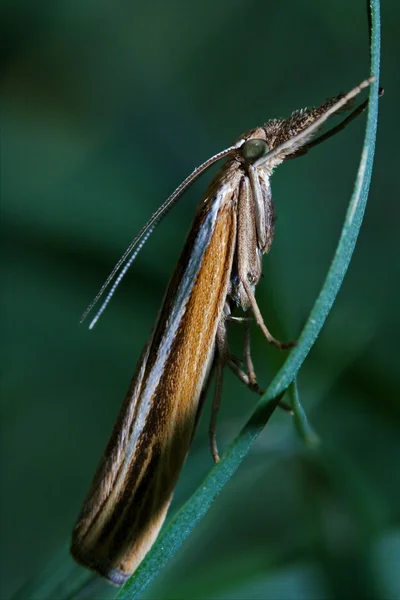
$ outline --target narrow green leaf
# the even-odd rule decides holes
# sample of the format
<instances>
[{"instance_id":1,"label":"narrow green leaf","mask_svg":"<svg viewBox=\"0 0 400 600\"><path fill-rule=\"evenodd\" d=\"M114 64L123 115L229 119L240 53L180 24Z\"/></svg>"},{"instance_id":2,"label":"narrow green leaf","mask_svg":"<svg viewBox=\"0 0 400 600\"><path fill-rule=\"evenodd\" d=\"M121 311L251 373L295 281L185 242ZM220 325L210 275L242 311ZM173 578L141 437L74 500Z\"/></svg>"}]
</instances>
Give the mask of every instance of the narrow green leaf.
<instances>
[{"instance_id":1,"label":"narrow green leaf","mask_svg":"<svg viewBox=\"0 0 400 600\"><path fill-rule=\"evenodd\" d=\"M293 417L295 426L298 433L307 447L314 449L318 447L320 443L320 439L309 423L307 415L301 403L298 390L297 380L295 377L289 389L289 393L291 398L291 405L293 412Z\"/></svg>"}]
</instances>

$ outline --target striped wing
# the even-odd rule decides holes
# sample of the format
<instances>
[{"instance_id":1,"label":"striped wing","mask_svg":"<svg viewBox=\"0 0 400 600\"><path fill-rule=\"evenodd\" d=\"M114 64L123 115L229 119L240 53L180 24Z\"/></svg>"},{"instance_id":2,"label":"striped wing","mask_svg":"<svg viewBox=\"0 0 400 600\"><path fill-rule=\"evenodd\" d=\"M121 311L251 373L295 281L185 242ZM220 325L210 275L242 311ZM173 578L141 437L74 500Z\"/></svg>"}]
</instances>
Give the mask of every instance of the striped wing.
<instances>
[{"instance_id":1,"label":"striped wing","mask_svg":"<svg viewBox=\"0 0 400 600\"><path fill-rule=\"evenodd\" d=\"M73 533L71 554L83 565L94 570L119 586L132 574L154 542L164 521L180 471L185 460L194 431L200 395L213 357L215 335L227 294L236 241L236 211L240 174L228 164L213 182L200 206L167 291L159 317L150 339L145 348L103 457Z\"/></svg>"}]
</instances>

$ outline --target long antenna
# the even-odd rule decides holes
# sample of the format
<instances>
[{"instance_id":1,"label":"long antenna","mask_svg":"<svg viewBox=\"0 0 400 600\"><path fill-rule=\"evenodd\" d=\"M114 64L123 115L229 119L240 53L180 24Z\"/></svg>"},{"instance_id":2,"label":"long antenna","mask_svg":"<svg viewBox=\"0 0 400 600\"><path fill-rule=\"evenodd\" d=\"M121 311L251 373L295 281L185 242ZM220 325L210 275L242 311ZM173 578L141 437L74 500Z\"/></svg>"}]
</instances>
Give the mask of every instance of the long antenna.
<instances>
[{"instance_id":1,"label":"long antenna","mask_svg":"<svg viewBox=\"0 0 400 600\"><path fill-rule=\"evenodd\" d=\"M139 252L157 225L193 182L214 163L230 154L242 144L244 140L239 140L237 143L216 154L203 163L190 174L157 210L132 241L124 253L118 261L96 295L83 314L80 321L82 323L103 295L105 291L112 281L115 280L103 303L90 324L89 328L92 329L109 303L115 291L123 277L137 256Z\"/></svg>"}]
</instances>

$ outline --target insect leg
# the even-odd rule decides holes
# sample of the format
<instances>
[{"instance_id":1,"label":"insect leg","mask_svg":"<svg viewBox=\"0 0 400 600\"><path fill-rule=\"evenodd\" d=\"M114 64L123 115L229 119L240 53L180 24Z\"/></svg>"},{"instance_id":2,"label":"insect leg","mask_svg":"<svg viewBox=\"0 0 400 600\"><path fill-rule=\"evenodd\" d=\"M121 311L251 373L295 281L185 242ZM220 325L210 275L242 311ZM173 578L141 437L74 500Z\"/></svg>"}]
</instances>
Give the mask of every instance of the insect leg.
<instances>
[{"instance_id":1,"label":"insect leg","mask_svg":"<svg viewBox=\"0 0 400 600\"><path fill-rule=\"evenodd\" d=\"M250 338L249 323L247 319L241 320L245 325L245 332L244 353L246 365L249 374L245 373L238 364L238 362L230 352L227 338L226 321L231 317L224 316L219 323L217 331L215 353L212 370L216 375L216 381L209 428L209 436L211 452L215 463L218 463L220 459L216 437L216 424L221 401L222 391L223 371L225 366L228 366L235 375L252 391L256 393L260 396L264 395L264 390L258 385L251 357L250 348ZM287 345L272 338L264 325L265 328L273 342L268 343L278 343L280 348L290 347L294 344L288 341ZM286 403L280 400L278 404L284 410L288 412L292 412L291 407Z\"/></svg>"},{"instance_id":2,"label":"insect leg","mask_svg":"<svg viewBox=\"0 0 400 600\"><path fill-rule=\"evenodd\" d=\"M216 439L216 423L221 401L222 390L223 370L225 366L231 362L235 362L231 358L227 340L227 334L225 321L226 317L222 317L217 329L216 340L215 355L213 368L215 369L216 375L216 381L209 430L209 435L211 451L215 463L219 462L220 459Z\"/></svg>"},{"instance_id":3,"label":"insect leg","mask_svg":"<svg viewBox=\"0 0 400 600\"><path fill-rule=\"evenodd\" d=\"M249 386L248 386L251 390L255 391L261 395L265 394L263 389L258 386L255 372L254 367L251 356L250 331L250 321L246 320L244 323L244 354L249 381ZM292 409L290 405L281 400L280 400L278 405L282 409L288 412L292 412Z\"/></svg>"},{"instance_id":4,"label":"insect leg","mask_svg":"<svg viewBox=\"0 0 400 600\"><path fill-rule=\"evenodd\" d=\"M258 325L262 331L267 340L269 344L273 345L280 349L286 349L291 348L296 345L296 342L282 342L274 338L267 328L265 324L260 310L258 306L252 289L245 277L242 279L242 283L245 290L253 313L256 321Z\"/></svg>"},{"instance_id":5,"label":"insect leg","mask_svg":"<svg viewBox=\"0 0 400 600\"><path fill-rule=\"evenodd\" d=\"M258 384L257 382L251 382L249 376L232 360L228 360L227 365L231 370L240 380L243 383L252 391L256 393L261 396L266 392ZM292 413L292 407L281 399L278 404L280 408L286 412Z\"/></svg>"},{"instance_id":6,"label":"insect leg","mask_svg":"<svg viewBox=\"0 0 400 600\"><path fill-rule=\"evenodd\" d=\"M227 361L227 365L231 370L240 380L243 383L252 391L261 396L266 392L258 385L254 367L251 356L251 352L250 329L251 319L247 317L234 317L228 316L227 319L242 323L244 326L244 357L247 370L247 373L242 370L232 355L230 355L230 359ZM279 401L280 408L287 412L292 412L291 406L282 400Z\"/></svg>"},{"instance_id":7,"label":"insect leg","mask_svg":"<svg viewBox=\"0 0 400 600\"><path fill-rule=\"evenodd\" d=\"M244 321L244 357L247 370L250 382L252 386L257 384L256 376L251 356L250 331L250 325L249 321Z\"/></svg>"}]
</instances>

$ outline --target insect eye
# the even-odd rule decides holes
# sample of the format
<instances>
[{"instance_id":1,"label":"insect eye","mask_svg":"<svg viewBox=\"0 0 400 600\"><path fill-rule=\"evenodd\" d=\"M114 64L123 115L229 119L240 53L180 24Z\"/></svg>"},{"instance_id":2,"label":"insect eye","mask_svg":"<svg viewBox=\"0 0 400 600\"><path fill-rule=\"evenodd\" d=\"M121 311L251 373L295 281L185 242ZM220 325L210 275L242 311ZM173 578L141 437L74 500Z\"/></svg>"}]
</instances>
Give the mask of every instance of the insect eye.
<instances>
[{"instance_id":1,"label":"insect eye","mask_svg":"<svg viewBox=\"0 0 400 600\"><path fill-rule=\"evenodd\" d=\"M241 149L243 158L250 163L254 163L258 159L269 152L269 148L267 143L261 139L250 139L244 143Z\"/></svg>"}]
</instances>

